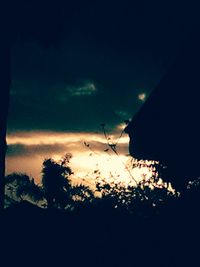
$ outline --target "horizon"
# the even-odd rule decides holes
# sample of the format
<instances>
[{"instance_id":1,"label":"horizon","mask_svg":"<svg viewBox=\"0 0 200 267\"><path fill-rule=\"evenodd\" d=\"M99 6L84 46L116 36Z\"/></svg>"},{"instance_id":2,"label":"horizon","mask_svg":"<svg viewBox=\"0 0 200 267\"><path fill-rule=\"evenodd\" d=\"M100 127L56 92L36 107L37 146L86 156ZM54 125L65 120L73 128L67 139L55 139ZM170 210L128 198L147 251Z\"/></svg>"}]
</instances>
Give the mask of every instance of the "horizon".
<instances>
[{"instance_id":1,"label":"horizon","mask_svg":"<svg viewBox=\"0 0 200 267\"><path fill-rule=\"evenodd\" d=\"M17 35L11 50L11 69L12 73L9 116L8 117L8 140L7 173L14 171L26 172L39 181L42 160L47 157L59 158L62 154L68 152L73 154L72 167L76 173L91 172L99 161L105 161L105 150L106 140L100 139L101 131L99 125L105 122L109 136L113 135L114 139L122 133L120 127L123 122L131 119L138 111L162 78L173 61L180 45L197 21L196 13L188 18L191 11L185 5L180 12L179 6L169 1L163 4L165 8L158 3L130 4L130 7L125 4L121 5L112 2L99 4L88 1L78 12L72 3L63 7L73 11L62 19L63 25L59 29L62 36L61 40L57 38L58 43L50 45L52 25L44 32L39 26L39 22L46 18L42 14L36 25L29 21L30 29L26 28L27 35L35 25L39 33L36 39L26 38ZM101 154L102 159L96 158L91 166L91 158L87 159L87 151L83 144L84 141L90 143L95 151ZM119 154L125 159L128 153L128 135L125 143L119 145ZM46 37L47 44L41 45L39 37ZM65 143L61 140L66 133L69 139ZM55 140L49 140L49 132L55 136ZM70 139L70 134L74 135L74 140ZM57 12L55 18L59 21ZM25 26L22 20L20 26ZM39 137L38 132L44 133ZM91 140L93 133L96 137ZM31 133L31 138L27 137Z\"/></svg>"},{"instance_id":2,"label":"horizon","mask_svg":"<svg viewBox=\"0 0 200 267\"><path fill-rule=\"evenodd\" d=\"M129 138L123 131L123 124L119 125L114 133L108 135L108 141L103 133L79 133L61 133L49 131L32 131L28 132L24 131L15 133L8 134L7 140L8 144L7 163L6 174L8 175L12 173L25 173L34 179L36 183L40 183L42 175L41 171L43 161L48 158L51 158L59 162L66 153L70 153L72 156L69 165L74 173L71 177L73 183L85 183L92 187L94 186L95 180L95 173L99 170L102 181L104 178L109 182L113 182L113 178L117 182L128 184L131 183L135 184L134 179L138 182L143 179L145 174L148 180L153 174L153 170L149 167L150 161L142 161L147 165L142 167L131 166L130 161L134 159L129 156L128 149ZM108 142L117 143L116 148L117 154L111 149Z\"/></svg>"}]
</instances>

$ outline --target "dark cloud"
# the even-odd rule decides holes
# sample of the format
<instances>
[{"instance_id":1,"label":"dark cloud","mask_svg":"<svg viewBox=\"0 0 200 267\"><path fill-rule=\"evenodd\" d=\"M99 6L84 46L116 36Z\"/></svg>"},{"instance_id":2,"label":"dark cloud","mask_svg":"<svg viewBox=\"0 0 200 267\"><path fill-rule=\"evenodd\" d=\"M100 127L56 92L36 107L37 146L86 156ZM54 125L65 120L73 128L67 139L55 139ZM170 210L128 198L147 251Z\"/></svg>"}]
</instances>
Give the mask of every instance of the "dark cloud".
<instances>
[{"instance_id":1,"label":"dark cloud","mask_svg":"<svg viewBox=\"0 0 200 267\"><path fill-rule=\"evenodd\" d=\"M11 12L11 27L22 33L22 39L18 38L12 48L12 79L11 96L8 126L8 133L24 132L41 131L48 135L48 131L60 133L95 132L101 132L100 124L105 123L109 133L116 132L117 125L134 115L143 103L142 94L149 95L153 88L157 85L176 55L178 49L185 44L188 34L192 30L195 35L199 32L199 1L163 0L148 1L150 0L130 1L107 0L95 1L91 0L79 1L49 1L61 5L57 7L60 13L45 1L32 1L26 5L20 1L9 0L8 4L16 2L15 7L9 8ZM43 157L70 152L75 153L99 153L103 155L106 148L105 142L90 141L91 150L84 147L83 142L74 141L66 143L45 144L39 143L26 145L22 143L10 144L8 148L8 171L20 170L40 176L39 170ZM118 153L125 155L127 151L127 144L119 144ZM53 47L47 45L55 39ZM56 36L63 32L62 38Z\"/></svg>"},{"instance_id":2,"label":"dark cloud","mask_svg":"<svg viewBox=\"0 0 200 267\"><path fill-rule=\"evenodd\" d=\"M101 62L97 61L99 56L97 48L93 56L87 55L85 59L73 57L69 59L59 61L59 65L51 61L51 52L47 56L45 51L32 45L31 44L27 52L16 48L15 54L17 55L13 63L14 80L12 84L9 123L9 129L45 129L70 131L91 130L96 130L101 122L106 122L114 126L121 122L121 118L116 114L116 110L124 110L131 115L139 108L140 104L137 98L137 94L145 91L149 92L153 88L156 83L157 76L161 75L159 70L152 74L152 64L147 68L143 65L137 67L137 62L133 60L132 66L127 56L122 61L120 56L117 61L108 50L105 55L106 58ZM64 50L58 52L58 58L62 58ZM73 77L75 74L75 78L71 81L66 77ZM32 53L33 61L29 58ZM67 69L69 64L72 69ZM115 57L119 57L116 53Z\"/></svg>"},{"instance_id":3,"label":"dark cloud","mask_svg":"<svg viewBox=\"0 0 200 267\"><path fill-rule=\"evenodd\" d=\"M41 156L45 158L46 157L57 155L63 155L66 153L72 153L75 157L77 153L78 154L83 153L102 155L106 153L112 156L113 152L107 144L97 141L89 141L91 142L85 144L89 144L89 148L82 142L78 142L58 144L59 143L51 144L41 144L31 145L17 144L13 144L8 146L7 156L10 157L18 157L22 156L29 157L34 157ZM117 151L119 154L126 155L127 153L127 144L119 144L117 147Z\"/></svg>"},{"instance_id":4,"label":"dark cloud","mask_svg":"<svg viewBox=\"0 0 200 267\"><path fill-rule=\"evenodd\" d=\"M9 145L8 148L7 155L8 157L25 156L31 156L29 157L38 156L50 156L55 154L56 153L64 153L66 152L64 146L59 144L55 144L51 145L52 144L46 145L47 144L39 145L30 145L16 144L14 145Z\"/></svg>"},{"instance_id":5,"label":"dark cloud","mask_svg":"<svg viewBox=\"0 0 200 267\"><path fill-rule=\"evenodd\" d=\"M125 1L122 5L121 1L104 1L99 2L86 0L83 5L77 4L78 8L69 4L63 7L63 14L68 7L63 38L58 46L45 48L33 41L18 40L13 47L12 54L12 70L13 76L12 91L8 126L10 130L48 129L58 131L95 131L101 122L105 122L114 127L122 121L118 111L122 111L130 116L134 115L142 104L138 99L138 94L145 93L147 96L159 81L176 54L177 47L181 46L191 28L198 29L199 21L195 6L187 6L178 0L158 1ZM75 10L72 15L68 15L71 9Z\"/></svg>"}]
</instances>

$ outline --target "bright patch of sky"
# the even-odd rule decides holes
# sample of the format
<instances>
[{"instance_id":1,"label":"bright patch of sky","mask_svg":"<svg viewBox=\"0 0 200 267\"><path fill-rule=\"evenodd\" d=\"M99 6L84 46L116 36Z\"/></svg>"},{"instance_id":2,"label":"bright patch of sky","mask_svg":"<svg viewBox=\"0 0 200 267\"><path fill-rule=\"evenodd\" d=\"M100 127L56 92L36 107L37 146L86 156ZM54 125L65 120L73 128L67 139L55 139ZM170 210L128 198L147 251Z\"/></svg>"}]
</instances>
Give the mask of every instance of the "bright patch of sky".
<instances>
[{"instance_id":1,"label":"bright patch of sky","mask_svg":"<svg viewBox=\"0 0 200 267\"><path fill-rule=\"evenodd\" d=\"M19 132L8 135L7 173L16 172L23 172L35 178L36 182L40 182L42 163L45 158L51 157L58 161L65 153L72 153L73 157L72 157L70 166L74 172L73 181L78 182L85 182L89 184L94 184L95 175L94 171L99 170L102 178L113 179L113 177L123 183L134 182L130 173L130 171L137 181L139 181L145 173L148 178L152 175L152 171L146 166L142 168L132 167L128 170L127 165L130 158L128 155L128 145L129 139L127 135L124 135L119 138L119 133L112 133L109 137L113 143L117 140L117 149L118 155L112 150L103 134L91 133L82 133L42 132L33 131L31 132Z\"/></svg>"},{"instance_id":2,"label":"bright patch of sky","mask_svg":"<svg viewBox=\"0 0 200 267\"><path fill-rule=\"evenodd\" d=\"M144 102L146 99L146 93L141 93L139 94L138 95L138 99L142 102Z\"/></svg>"}]
</instances>

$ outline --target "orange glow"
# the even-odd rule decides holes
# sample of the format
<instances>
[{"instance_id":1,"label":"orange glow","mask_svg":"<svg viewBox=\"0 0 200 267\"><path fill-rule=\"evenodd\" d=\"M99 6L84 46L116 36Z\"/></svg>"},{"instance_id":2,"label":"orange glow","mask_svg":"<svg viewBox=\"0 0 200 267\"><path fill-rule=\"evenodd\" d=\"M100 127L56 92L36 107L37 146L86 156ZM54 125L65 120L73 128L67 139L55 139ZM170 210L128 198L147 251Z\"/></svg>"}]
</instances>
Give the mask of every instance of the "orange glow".
<instances>
[{"instance_id":1,"label":"orange glow","mask_svg":"<svg viewBox=\"0 0 200 267\"><path fill-rule=\"evenodd\" d=\"M7 140L8 144L12 145L13 144L33 145L48 144L61 144L73 142L84 142L82 141L91 142L91 141L100 142L106 145L106 141L105 138L101 132L101 134L91 133L75 133L77 132L69 133L65 133L45 132L19 132L17 133L8 135ZM129 139L128 136L123 136L125 137L121 137L118 143L120 144L124 144L128 143ZM112 139L117 138L117 136L113 134L109 136Z\"/></svg>"},{"instance_id":2,"label":"orange glow","mask_svg":"<svg viewBox=\"0 0 200 267\"><path fill-rule=\"evenodd\" d=\"M34 146L39 147L58 144L64 149L62 151L52 150L48 150L45 154L41 154L39 149L34 151L31 147L31 152L32 154L8 156L7 159L7 174L14 171L25 172L29 175L33 176L38 183L40 180L42 163L44 158L51 157L58 161L67 151L73 154L70 165L75 174L73 179L80 182L83 179L90 183L94 183L94 170L99 170L102 178L110 180L115 178L115 182L121 182L125 184L136 184L134 180L140 181L145 176L147 180L152 176L153 170L147 165L152 162L146 162L145 167L128 167L128 163L129 157L125 156L128 152L128 144L129 140L128 136L122 136L119 140L117 134L113 134L109 136L113 141L118 139L118 147L123 146L124 151L117 156L112 150L105 149L105 147L109 148L106 140L103 134L91 133L76 133L48 132L20 132L8 135L7 142L8 140L8 145L22 145L26 147ZM84 145L84 141L88 144L92 144L92 150Z\"/></svg>"},{"instance_id":3,"label":"orange glow","mask_svg":"<svg viewBox=\"0 0 200 267\"><path fill-rule=\"evenodd\" d=\"M138 99L143 102L146 100L146 94L145 93L141 93L138 95Z\"/></svg>"}]
</instances>

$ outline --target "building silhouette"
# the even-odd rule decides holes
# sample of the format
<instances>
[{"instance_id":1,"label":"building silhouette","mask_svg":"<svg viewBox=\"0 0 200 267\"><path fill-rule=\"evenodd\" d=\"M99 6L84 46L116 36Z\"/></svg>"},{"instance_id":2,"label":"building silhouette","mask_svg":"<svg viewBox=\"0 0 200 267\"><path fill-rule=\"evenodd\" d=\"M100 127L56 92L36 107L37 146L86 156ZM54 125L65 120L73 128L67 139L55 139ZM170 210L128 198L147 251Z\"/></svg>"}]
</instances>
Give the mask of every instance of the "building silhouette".
<instances>
[{"instance_id":1,"label":"building silhouette","mask_svg":"<svg viewBox=\"0 0 200 267\"><path fill-rule=\"evenodd\" d=\"M125 130L129 134L130 140L129 150L131 155L136 158L158 160L162 163L167 166L167 178L176 188L181 189L191 180L197 179L200 175L200 168L199 164L200 154L200 68L200 42L197 36L186 43L179 53L174 62L138 112L133 118Z\"/></svg>"}]
</instances>

